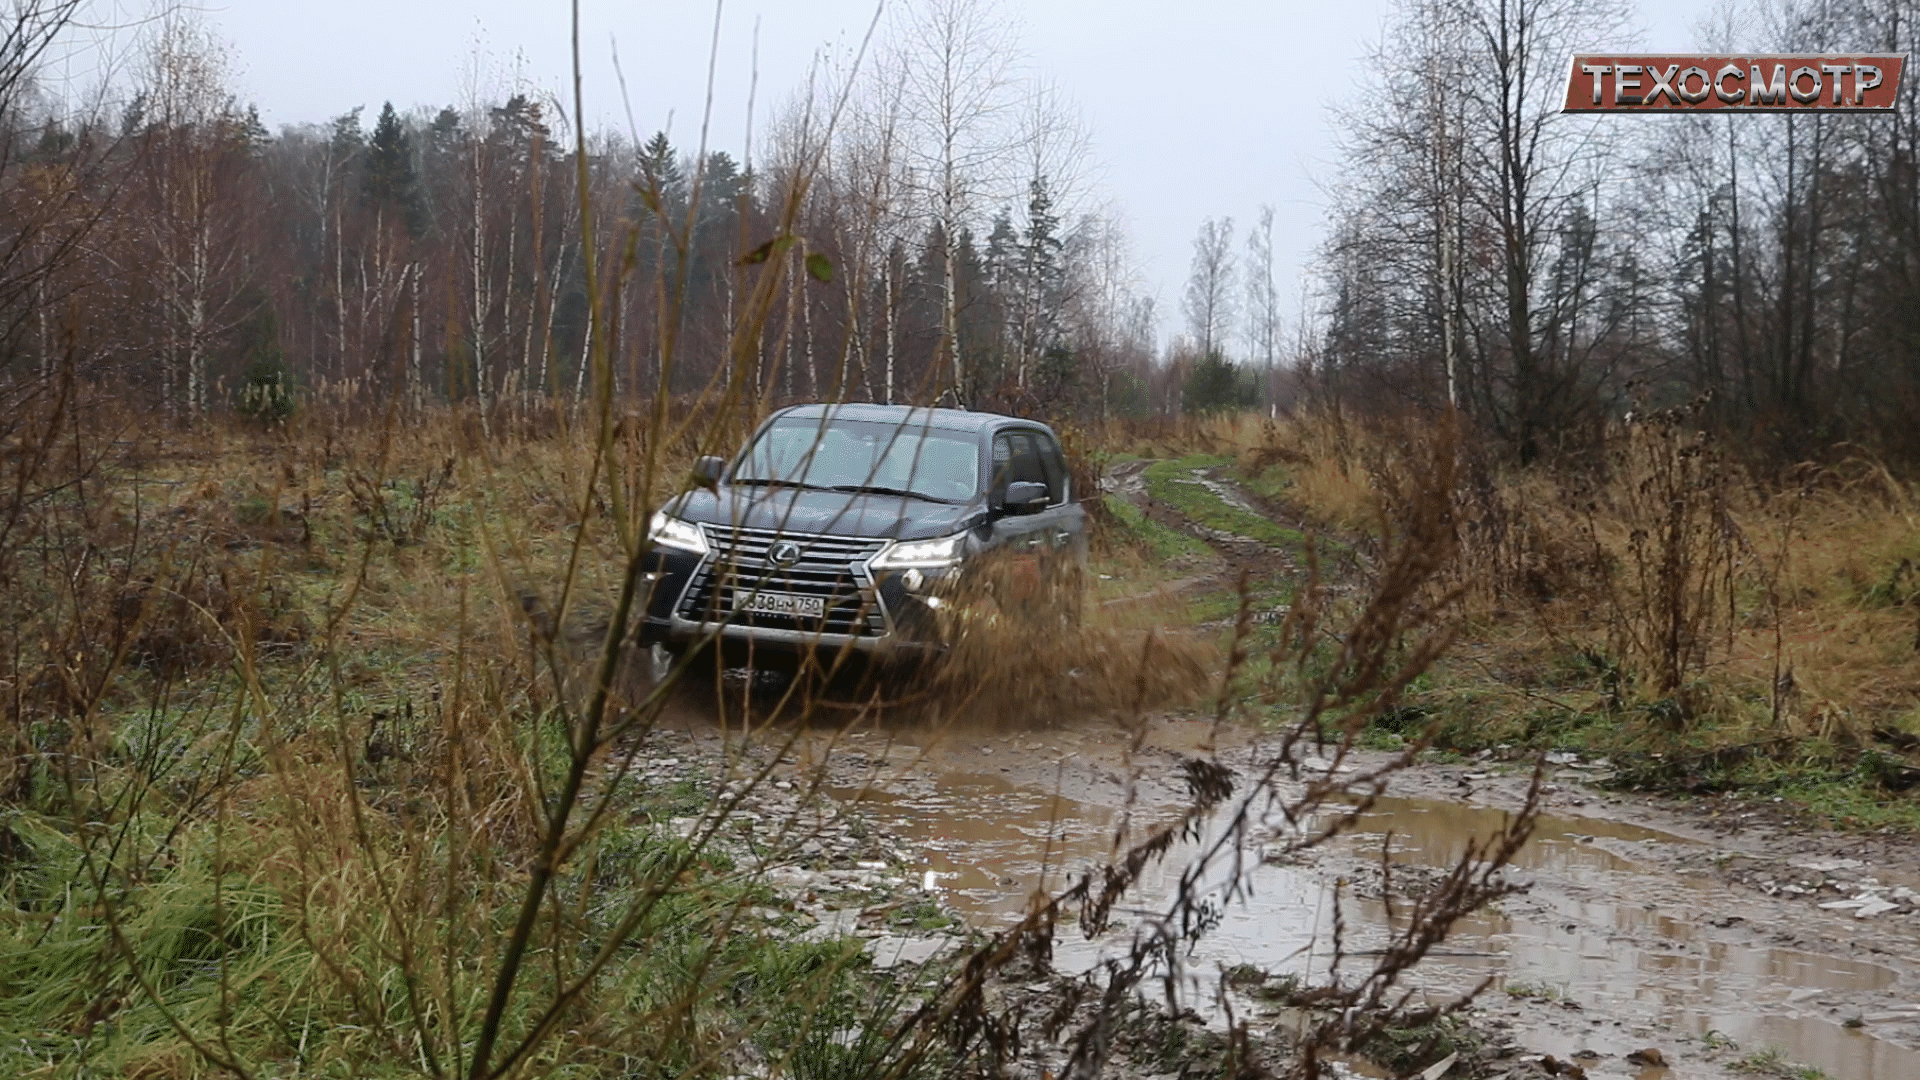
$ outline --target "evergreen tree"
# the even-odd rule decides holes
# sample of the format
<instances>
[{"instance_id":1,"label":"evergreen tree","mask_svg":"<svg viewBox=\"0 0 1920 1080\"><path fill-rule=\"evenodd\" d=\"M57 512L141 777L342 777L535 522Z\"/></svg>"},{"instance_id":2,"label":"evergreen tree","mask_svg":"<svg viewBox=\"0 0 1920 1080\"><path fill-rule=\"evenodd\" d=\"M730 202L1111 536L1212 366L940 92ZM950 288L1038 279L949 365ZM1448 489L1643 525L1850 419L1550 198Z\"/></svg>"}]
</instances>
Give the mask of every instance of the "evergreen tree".
<instances>
[{"instance_id":1,"label":"evergreen tree","mask_svg":"<svg viewBox=\"0 0 1920 1080\"><path fill-rule=\"evenodd\" d=\"M267 146L273 139L260 118L257 106L249 105L244 114L239 115L234 121L234 134L241 148L249 154L256 154Z\"/></svg>"},{"instance_id":2,"label":"evergreen tree","mask_svg":"<svg viewBox=\"0 0 1920 1080\"><path fill-rule=\"evenodd\" d=\"M411 141L390 102L383 106L368 147L366 164L362 176L362 196L372 207L397 213L411 235L418 237L425 229L425 214Z\"/></svg>"},{"instance_id":3,"label":"evergreen tree","mask_svg":"<svg viewBox=\"0 0 1920 1080\"><path fill-rule=\"evenodd\" d=\"M1035 176L1030 182L1027 230L1022 244L1028 275L1035 283L1044 287L1055 286L1061 274L1063 244L1060 234L1060 222L1052 206L1052 201L1044 176Z\"/></svg>"},{"instance_id":4,"label":"evergreen tree","mask_svg":"<svg viewBox=\"0 0 1920 1080\"><path fill-rule=\"evenodd\" d=\"M503 105L489 111L491 126L489 140L497 145L511 148L515 153L514 157L523 161L533 147L538 147L540 156L545 157L552 149L551 131L544 122L542 106L523 94L515 94Z\"/></svg>"},{"instance_id":5,"label":"evergreen tree","mask_svg":"<svg viewBox=\"0 0 1920 1080\"><path fill-rule=\"evenodd\" d=\"M147 91L143 89L136 92L123 110L120 121L120 135L123 140L129 140L145 128L148 122L148 112L151 103Z\"/></svg>"},{"instance_id":6,"label":"evergreen tree","mask_svg":"<svg viewBox=\"0 0 1920 1080\"><path fill-rule=\"evenodd\" d=\"M1020 241L1007 210L1003 208L995 215L988 238L986 252L987 270L995 284L1003 288L1016 287L1019 268L1019 255Z\"/></svg>"},{"instance_id":7,"label":"evergreen tree","mask_svg":"<svg viewBox=\"0 0 1920 1080\"><path fill-rule=\"evenodd\" d=\"M1023 237L1021 262L1024 328L1022 341L1023 357L1036 357L1060 342L1060 308L1063 297L1065 273L1060 225L1044 176L1037 175L1030 180L1027 228Z\"/></svg>"},{"instance_id":8,"label":"evergreen tree","mask_svg":"<svg viewBox=\"0 0 1920 1080\"><path fill-rule=\"evenodd\" d=\"M235 338L244 367L237 405L243 415L268 423L280 423L290 418L296 410L293 379L285 361L277 313L270 299L257 290L249 290L254 307L237 328Z\"/></svg>"},{"instance_id":9,"label":"evergreen tree","mask_svg":"<svg viewBox=\"0 0 1920 1080\"><path fill-rule=\"evenodd\" d=\"M457 110L450 106L445 106L438 112L428 128L428 139L431 146L439 147L457 143L462 132L462 120Z\"/></svg>"},{"instance_id":10,"label":"evergreen tree","mask_svg":"<svg viewBox=\"0 0 1920 1080\"><path fill-rule=\"evenodd\" d=\"M1196 361L1182 388L1182 407L1188 413L1206 413L1253 407L1258 402L1257 387L1240 370L1217 351L1210 351Z\"/></svg>"},{"instance_id":11,"label":"evergreen tree","mask_svg":"<svg viewBox=\"0 0 1920 1080\"><path fill-rule=\"evenodd\" d=\"M638 165L641 173L642 184L649 194L657 193L660 200L660 212L671 217L682 204L686 189L685 176L668 136L662 131L654 134L641 149Z\"/></svg>"},{"instance_id":12,"label":"evergreen tree","mask_svg":"<svg viewBox=\"0 0 1920 1080\"><path fill-rule=\"evenodd\" d=\"M955 248L955 282L959 343L965 367L977 388L991 387L1003 379L1005 364L1004 311L989 276L988 267L970 229L963 227L958 233Z\"/></svg>"},{"instance_id":13,"label":"evergreen tree","mask_svg":"<svg viewBox=\"0 0 1920 1080\"><path fill-rule=\"evenodd\" d=\"M718 296L726 294L725 278L731 273L740 239L740 216L743 209L742 201L748 190L746 179L733 158L722 150L708 154L702 166L700 202L692 242L687 280L690 289Z\"/></svg>"},{"instance_id":14,"label":"evergreen tree","mask_svg":"<svg viewBox=\"0 0 1920 1080\"><path fill-rule=\"evenodd\" d=\"M365 138L359 121L363 107L357 107L333 119L329 148L332 160L336 162L347 162L358 156L365 148Z\"/></svg>"},{"instance_id":15,"label":"evergreen tree","mask_svg":"<svg viewBox=\"0 0 1920 1080\"><path fill-rule=\"evenodd\" d=\"M701 180L702 187L700 216L702 224L717 220L732 224L740 208L740 198L749 191L747 178L730 154L723 151L716 151L709 154L702 169Z\"/></svg>"}]
</instances>

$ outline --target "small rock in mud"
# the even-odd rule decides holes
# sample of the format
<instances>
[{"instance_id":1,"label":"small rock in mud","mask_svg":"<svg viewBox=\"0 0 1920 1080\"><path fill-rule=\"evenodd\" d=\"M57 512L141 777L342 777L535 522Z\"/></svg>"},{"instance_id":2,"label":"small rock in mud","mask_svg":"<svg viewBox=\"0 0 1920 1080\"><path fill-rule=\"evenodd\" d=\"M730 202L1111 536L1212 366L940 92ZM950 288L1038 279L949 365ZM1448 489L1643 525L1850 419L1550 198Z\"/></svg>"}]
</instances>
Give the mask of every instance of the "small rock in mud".
<instances>
[{"instance_id":1,"label":"small rock in mud","mask_svg":"<svg viewBox=\"0 0 1920 1080\"><path fill-rule=\"evenodd\" d=\"M941 956L958 944L953 937L942 935L927 937L901 937L882 935L868 940L866 950L875 969L888 970L901 965L918 966Z\"/></svg>"},{"instance_id":2,"label":"small rock in mud","mask_svg":"<svg viewBox=\"0 0 1920 1080\"><path fill-rule=\"evenodd\" d=\"M1585 1070L1582 1066L1569 1062L1563 1062L1550 1055L1546 1055L1537 1063L1545 1075L1552 1076L1564 1077L1568 1080L1588 1080Z\"/></svg>"}]
</instances>

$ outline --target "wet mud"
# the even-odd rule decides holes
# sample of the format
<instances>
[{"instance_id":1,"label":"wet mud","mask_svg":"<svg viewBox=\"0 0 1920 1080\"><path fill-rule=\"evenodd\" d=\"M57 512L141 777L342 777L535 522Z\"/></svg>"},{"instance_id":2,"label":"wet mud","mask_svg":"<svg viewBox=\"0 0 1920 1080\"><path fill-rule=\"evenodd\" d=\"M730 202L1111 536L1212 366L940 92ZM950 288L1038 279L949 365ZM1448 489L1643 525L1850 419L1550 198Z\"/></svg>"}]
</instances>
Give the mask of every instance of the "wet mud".
<instances>
[{"instance_id":1,"label":"wet mud","mask_svg":"<svg viewBox=\"0 0 1920 1080\"><path fill-rule=\"evenodd\" d=\"M1857 839L1798 834L1775 825L1744 825L1737 812L1619 797L1591 787L1594 771L1569 766L1549 778L1545 814L1511 872L1528 888L1467 920L1417 972L1418 990L1437 1000L1492 980L1476 1009L1477 1023L1509 1040L1516 1077L1543 1054L1578 1063L1588 1077L1732 1076L1764 1052L1848 1080L1920 1077L1920 917L1910 906L1860 919L1858 909L1821 908L1860 889L1919 879L1914 852L1886 840L1872 853ZM1156 718L1143 731L1115 723L1085 722L1014 731L960 724L864 724L852 730L804 733L789 750L795 777L824 767L824 794L857 812L909 862L903 873L983 930L1006 924L1025 910L1037 891L1056 892L1181 806L1176 764L1184 755L1215 755L1247 772L1259 760L1258 744L1203 720ZM1327 978L1336 909L1345 924L1346 964L1360 964L1385 938L1391 899L1404 906L1519 801L1529 778L1526 769L1423 764L1404 774L1350 834L1299 862L1265 862L1256 848L1247 854L1248 897L1229 904L1186 963L1188 1003L1206 1010L1225 970L1251 964L1273 975ZM1186 842L1154 869L1106 934L1090 942L1067 927L1056 946L1055 965L1071 973L1125 948L1130 934L1171 896L1194 844ZM1286 1022L1274 1008L1243 999L1235 1012ZM1633 1065L1627 1055L1657 1047L1668 1067Z\"/></svg>"}]
</instances>

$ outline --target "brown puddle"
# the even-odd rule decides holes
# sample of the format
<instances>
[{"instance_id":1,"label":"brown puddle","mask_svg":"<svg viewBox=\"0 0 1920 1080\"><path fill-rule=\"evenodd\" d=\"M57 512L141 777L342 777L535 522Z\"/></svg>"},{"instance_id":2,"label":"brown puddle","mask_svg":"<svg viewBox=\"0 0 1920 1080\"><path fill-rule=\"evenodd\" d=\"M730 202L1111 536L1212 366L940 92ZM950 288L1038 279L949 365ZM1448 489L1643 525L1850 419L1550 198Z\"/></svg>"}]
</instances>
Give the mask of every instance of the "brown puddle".
<instances>
[{"instance_id":1,"label":"brown puddle","mask_svg":"<svg viewBox=\"0 0 1920 1080\"><path fill-rule=\"evenodd\" d=\"M1542 886L1463 923L1421 970L1422 985L1441 992L1468 988L1491 974L1497 986L1527 984L1581 1009L1562 1024L1525 1027L1518 1035L1525 1049L1565 1057L1586 1049L1617 1058L1657 1037L1718 1032L1747 1048L1776 1047L1790 1060L1818 1067L1837 1080L1883 1080L1920 1076L1920 1053L1841 1025L1821 996L1885 989L1899 981L1893 968L1796 949L1759 945L1703 924L1726 901L1716 887L1654 870L1633 856L1652 844L1688 844L1678 837L1602 820L1542 818L1516 866ZM923 759L915 771L933 780L932 788L905 795L883 789L835 792L842 798L861 797L875 823L918 852L950 900L980 925L999 925L1022 913L1034 889L1060 890L1074 874L1110 856L1119 810L1017 785L972 764L945 772L938 754ZM1299 865L1259 864L1249 874L1250 897L1225 907L1219 925L1192 953L1195 999L1204 999L1219 967L1249 962L1275 973L1325 974L1335 894L1323 874ZM1470 837L1487 835L1502 819L1498 811L1448 801L1382 798L1344 842L1360 862L1376 857L1384 840L1395 864L1445 868L1461 855ZM1055 960L1065 970L1080 970L1126 948L1130 922L1152 912L1122 910L1112 933L1091 943L1063 929ZM1349 950L1363 950L1383 942L1386 908L1378 900L1345 896ZM1191 843L1148 872L1135 903L1157 906L1174 894ZM1586 1020L1584 1010L1611 1018Z\"/></svg>"}]
</instances>

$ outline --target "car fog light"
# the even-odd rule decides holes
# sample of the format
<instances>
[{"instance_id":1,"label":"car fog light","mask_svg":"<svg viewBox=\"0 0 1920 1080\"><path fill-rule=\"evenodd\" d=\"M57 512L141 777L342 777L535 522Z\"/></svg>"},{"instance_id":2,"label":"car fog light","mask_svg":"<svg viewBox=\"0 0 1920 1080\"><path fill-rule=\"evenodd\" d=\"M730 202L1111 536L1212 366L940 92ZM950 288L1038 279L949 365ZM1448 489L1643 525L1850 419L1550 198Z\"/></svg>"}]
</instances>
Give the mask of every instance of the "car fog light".
<instances>
[{"instance_id":1,"label":"car fog light","mask_svg":"<svg viewBox=\"0 0 1920 1080\"><path fill-rule=\"evenodd\" d=\"M902 583L909 592L918 592L925 584L925 576L918 568L911 568L902 573Z\"/></svg>"},{"instance_id":2,"label":"car fog light","mask_svg":"<svg viewBox=\"0 0 1920 1080\"><path fill-rule=\"evenodd\" d=\"M945 600L937 596L929 596L924 598L924 602L930 609L939 610L945 606Z\"/></svg>"}]
</instances>

